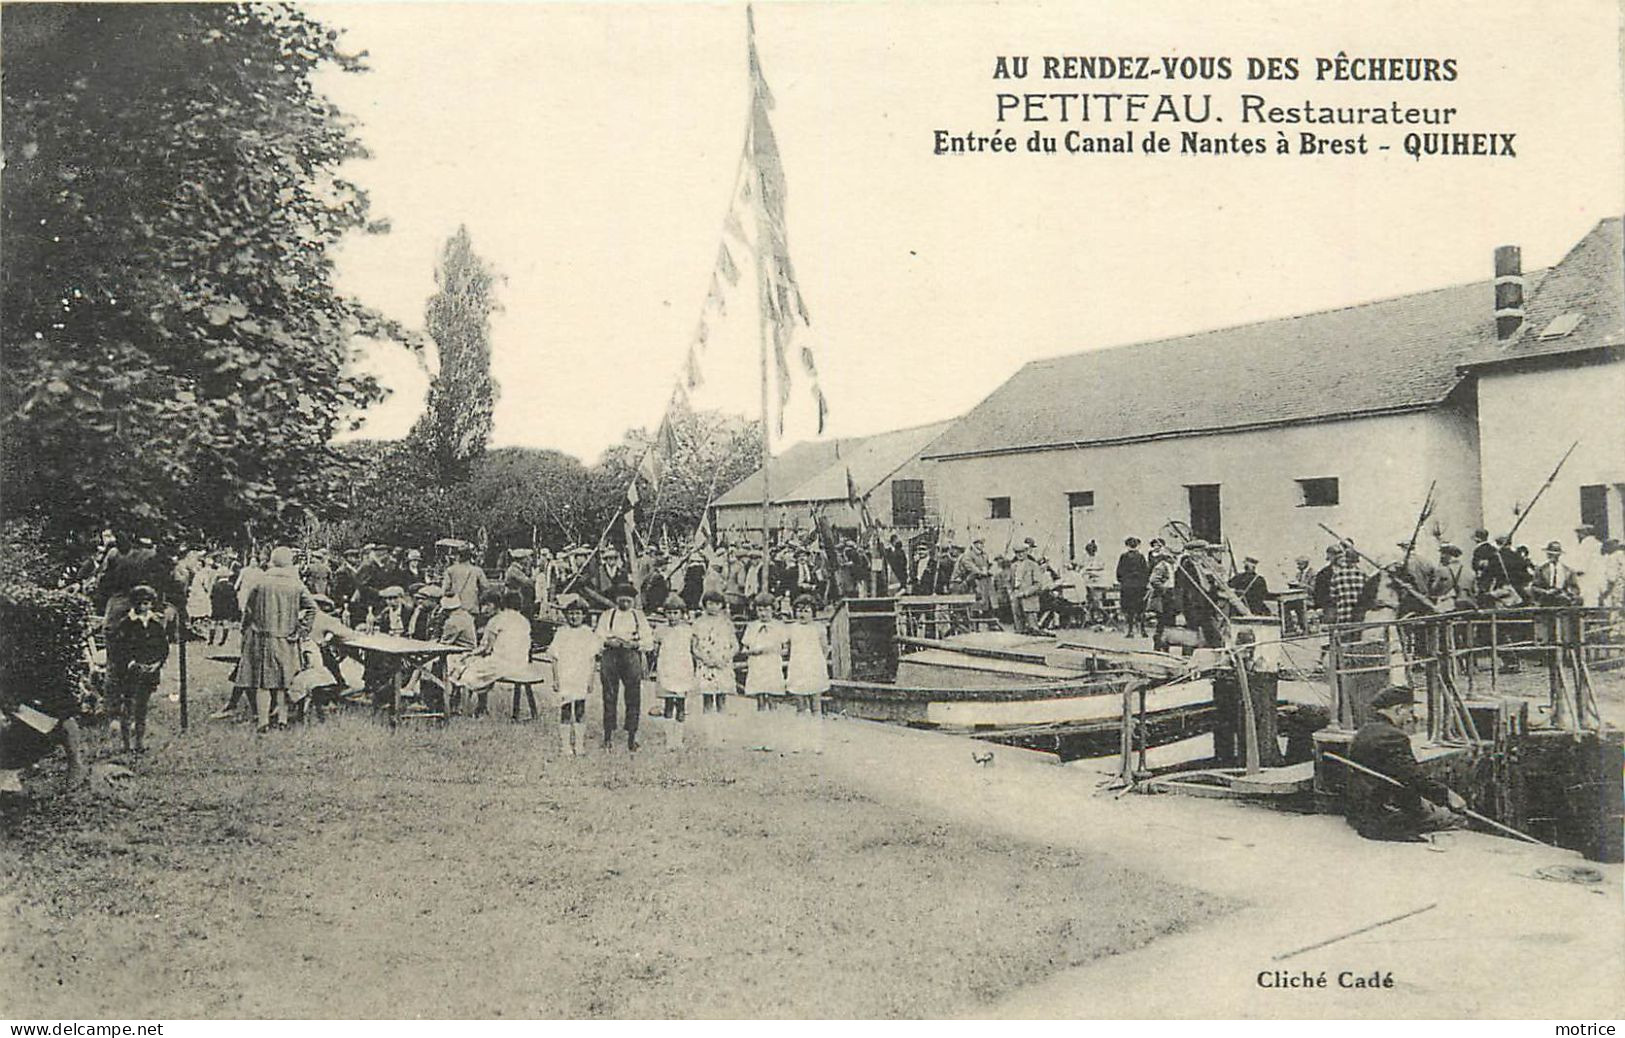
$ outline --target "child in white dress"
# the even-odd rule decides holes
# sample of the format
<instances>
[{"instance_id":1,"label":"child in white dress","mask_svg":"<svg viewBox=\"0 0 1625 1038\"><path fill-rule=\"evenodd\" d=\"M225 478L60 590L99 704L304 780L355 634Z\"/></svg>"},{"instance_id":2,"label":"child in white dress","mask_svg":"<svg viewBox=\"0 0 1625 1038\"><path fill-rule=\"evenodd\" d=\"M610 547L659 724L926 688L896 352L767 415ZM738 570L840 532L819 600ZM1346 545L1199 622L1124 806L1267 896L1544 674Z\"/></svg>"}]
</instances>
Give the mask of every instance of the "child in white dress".
<instances>
[{"instance_id":1,"label":"child in white dress","mask_svg":"<svg viewBox=\"0 0 1625 1038\"><path fill-rule=\"evenodd\" d=\"M829 657L830 645L826 627L815 619L816 603L811 597L803 597L796 602L795 622L788 626L789 660L787 678L787 692L794 700L798 718L804 718L814 726L810 731L810 749L817 753L823 752L822 698L830 689Z\"/></svg>"},{"instance_id":2,"label":"child in white dress","mask_svg":"<svg viewBox=\"0 0 1625 1038\"><path fill-rule=\"evenodd\" d=\"M824 626L815 619L815 601L809 597L803 597L795 603L795 622L788 626L787 638L789 649L787 692L795 700L797 713L810 711L817 715L821 709L821 698L830 688L828 633Z\"/></svg>"},{"instance_id":3,"label":"child in white dress","mask_svg":"<svg viewBox=\"0 0 1625 1038\"><path fill-rule=\"evenodd\" d=\"M716 591L706 591L702 598L703 614L694 621L694 650L697 674L696 686L702 697L703 711L724 712L727 697L736 691L734 660L739 650L739 642L723 595Z\"/></svg>"},{"instance_id":4,"label":"child in white dress","mask_svg":"<svg viewBox=\"0 0 1625 1038\"><path fill-rule=\"evenodd\" d=\"M680 596L673 594L664 603L665 624L655 632L657 686L664 705L668 748L677 749L683 747L687 696L696 688L695 650L695 630L689 621L687 605Z\"/></svg>"},{"instance_id":5,"label":"child in white dress","mask_svg":"<svg viewBox=\"0 0 1625 1038\"><path fill-rule=\"evenodd\" d=\"M561 748L574 756L584 754L587 748L586 704L602 647L602 639L586 622L588 614L586 603L578 599L565 606L564 613L567 626L557 631L549 648L560 710L559 733Z\"/></svg>"},{"instance_id":6,"label":"child in white dress","mask_svg":"<svg viewBox=\"0 0 1625 1038\"><path fill-rule=\"evenodd\" d=\"M741 641L743 650L748 656L744 693L756 697L759 711L769 709L773 701L784 695L786 690L783 660L786 634L784 626L774 615L774 601L772 596L764 593L754 599L754 618L745 625Z\"/></svg>"}]
</instances>

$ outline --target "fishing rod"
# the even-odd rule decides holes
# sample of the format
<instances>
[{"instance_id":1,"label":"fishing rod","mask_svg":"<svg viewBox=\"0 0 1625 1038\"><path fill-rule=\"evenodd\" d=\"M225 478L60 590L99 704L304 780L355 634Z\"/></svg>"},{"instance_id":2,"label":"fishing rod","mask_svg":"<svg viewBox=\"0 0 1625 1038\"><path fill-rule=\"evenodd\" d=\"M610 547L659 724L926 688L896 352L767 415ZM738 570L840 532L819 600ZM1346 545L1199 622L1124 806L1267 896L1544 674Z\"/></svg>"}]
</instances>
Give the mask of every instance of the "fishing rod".
<instances>
[{"instance_id":1,"label":"fishing rod","mask_svg":"<svg viewBox=\"0 0 1625 1038\"><path fill-rule=\"evenodd\" d=\"M1516 521L1506 535L1509 545L1513 536L1533 509L1535 505L1541 497L1552 485L1560 471L1568 459L1581 442L1577 439L1564 454L1544 483L1537 491L1529 503L1523 510Z\"/></svg>"},{"instance_id":2,"label":"fishing rod","mask_svg":"<svg viewBox=\"0 0 1625 1038\"><path fill-rule=\"evenodd\" d=\"M1470 818L1493 827L1518 839L1545 847L1551 848L1551 845L1520 831L1491 819L1464 806L1459 812ZM1325 751L1324 756L1328 759L1333 760L1383 781L1397 788L1406 789L1405 785L1396 779L1330 751Z\"/></svg>"},{"instance_id":3,"label":"fishing rod","mask_svg":"<svg viewBox=\"0 0 1625 1038\"><path fill-rule=\"evenodd\" d=\"M1430 484L1412 533L1405 546L1405 552L1400 565L1407 565L1423 526L1432 511L1434 494L1437 480L1433 480Z\"/></svg>"}]
</instances>

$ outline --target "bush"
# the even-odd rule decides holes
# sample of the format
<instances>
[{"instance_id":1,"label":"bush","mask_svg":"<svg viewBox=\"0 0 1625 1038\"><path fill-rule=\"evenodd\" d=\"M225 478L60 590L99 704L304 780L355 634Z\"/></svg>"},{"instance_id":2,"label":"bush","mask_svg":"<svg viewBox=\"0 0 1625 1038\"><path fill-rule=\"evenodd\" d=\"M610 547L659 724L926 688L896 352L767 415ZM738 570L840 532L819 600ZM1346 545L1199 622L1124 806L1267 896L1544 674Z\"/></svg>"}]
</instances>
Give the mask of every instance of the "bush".
<instances>
[{"instance_id":1,"label":"bush","mask_svg":"<svg viewBox=\"0 0 1625 1038\"><path fill-rule=\"evenodd\" d=\"M10 708L25 702L55 717L66 718L77 712L80 692L89 677L85 648L91 604L85 596L73 591L47 589L23 583L0 584L0 705Z\"/></svg>"},{"instance_id":2,"label":"bush","mask_svg":"<svg viewBox=\"0 0 1625 1038\"><path fill-rule=\"evenodd\" d=\"M55 584L58 573L58 563L45 543L37 523L12 519L0 524L0 586L16 583L26 583L50 586Z\"/></svg>"}]
</instances>

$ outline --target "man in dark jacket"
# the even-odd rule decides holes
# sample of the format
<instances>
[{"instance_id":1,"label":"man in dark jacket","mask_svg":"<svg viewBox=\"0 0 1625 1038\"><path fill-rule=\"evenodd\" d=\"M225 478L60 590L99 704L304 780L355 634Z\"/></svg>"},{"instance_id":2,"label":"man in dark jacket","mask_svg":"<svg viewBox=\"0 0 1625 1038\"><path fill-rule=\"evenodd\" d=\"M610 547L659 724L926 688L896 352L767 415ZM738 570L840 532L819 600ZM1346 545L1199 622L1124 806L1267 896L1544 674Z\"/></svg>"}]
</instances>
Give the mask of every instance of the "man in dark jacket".
<instances>
[{"instance_id":1,"label":"man in dark jacket","mask_svg":"<svg viewBox=\"0 0 1625 1038\"><path fill-rule=\"evenodd\" d=\"M1264 576L1257 571L1259 559L1248 555L1244 560L1244 568L1229 579L1229 586L1242 600L1251 614L1255 616L1268 615L1267 603L1270 596L1270 590Z\"/></svg>"},{"instance_id":2,"label":"man in dark jacket","mask_svg":"<svg viewBox=\"0 0 1625 1038\"><path fill-rule=\"evenodd\" d=\"M1388 781L1348 768L1347 821L1365 838L1377 840L1420 843L1427 832L1465 827L1465 820L1458 813L1466 804L1458 794L1424 774L1415 756L1407 729L1413 723L1414 693L1408 686L1391 686L1371 700L1376 717L1358 729L1349 750L1349 759L1395 781Z\"/></svg>"},{"instance_id":3,"label":"man in dark jacket","mask_svg":"<svg viewBox=\"0 0 1625 1038\"><path fill-rule=\"evenodd\" d=\"M1121 608L1126 624L1126 635L1133 636L1137 627L1141 636L1146 636L1144 612L1150 570L1148 561L1138 550L1140 542L1138 538L1128 537L1125 541L1125 547L1116 564L1115 579L1120 588Z\"/></svg>"}]
</instances>

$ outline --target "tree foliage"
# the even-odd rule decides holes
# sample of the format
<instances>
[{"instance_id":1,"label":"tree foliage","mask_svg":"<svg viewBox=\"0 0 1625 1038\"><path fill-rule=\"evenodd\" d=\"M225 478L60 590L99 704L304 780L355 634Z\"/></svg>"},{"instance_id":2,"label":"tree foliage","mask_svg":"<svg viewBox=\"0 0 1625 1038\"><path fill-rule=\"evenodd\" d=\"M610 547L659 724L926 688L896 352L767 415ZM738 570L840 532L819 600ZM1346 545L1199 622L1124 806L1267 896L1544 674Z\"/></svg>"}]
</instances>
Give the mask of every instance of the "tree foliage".
<instances>
[{"instance_id":1,"label":"tree foliage","mask_svg":"<svg viewBox=\"0 0 1625 1038\"><path fill-rule=\"evenodd\" d=\"M366 441L344 446L366 476L355 484L353 518L343 539L349 542L425 546L446 535L475 541L482 528L492 545L561 547L573 543L592 544L627 505L627 487L656 436L644 430L633 430L591 467L559 451L516 447L491 450L476 462L465 480L444 483L407 440L397 445ZM669 443L659 452L658 481L640 475L637 520L645 535L656 541L664 530L675 538L686 538L702 519L707 503L754 471L759 462L760 424L715 412L682 411L673 414Z\"/></svg>"},{"instance_id":2,"label":"tree foliage","mask_svg":"<svg viewBox=\"0 0 1625 1038\"><path fill-rule=\"evenodd\" d=\"M636 430L628 432L621 443L609 448L593 471L594 482L591 493L595 514L607 522L625 502L626 487L652 446L657 462L639 475L637 522L654 539L664 530L675 536L685 535L699 524L710 501L754 472L761 463L761 424L720 412L673 408L669 416L669 433L662 444L659 431Z\"/></svg>"},{"instance_id":3,"label":"tree foliage","mask_svg":"<svg viewBox=\"0 0 1625 1038\"><path fill-rule=\"evenodd\" d=\"M437 347L440 368L429 387L425 411L409 436L443 484L466 478L486 448L493 425L493 406L499 390L492 376L489 317L499 307L493 295L496 278L486 262L474 252L466 226L462 226L443 245L435 274L438 289L426 306L426 331Z\"/></svg>"},{"instance_id":4,"label":"tree foliage","mask_svg":"<svg viewBox=\"0 0 1625 1038\"><path fill-rule=\"evenodd\" d=\"M360 64L335 49L336 34L291 6L27 4L8 8L4 20L3 347L0 414L5 456L0 488L8 515L35 517L58 539L87 533L106 521L153 533L180 528L236 540L250 521L264 531L295 528L305 513L328 510L343 499L353 470L329 444L336 429L384 394L375 381L351 370L349 340L357 333L406 341L403 331L334 289L331 249L342 236L371 226L366 194L338 173L343 162L364 154L350 121L312 86L312 76L325 65L356 71Z\"/></svg>"}]
</instances>

